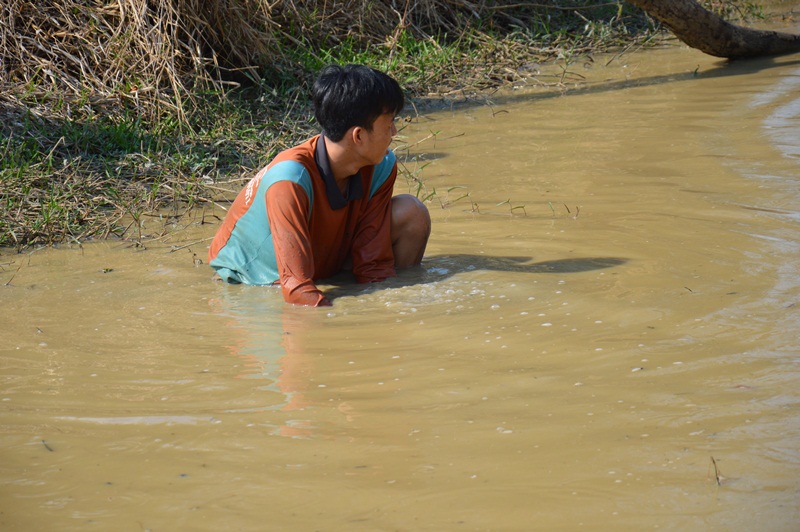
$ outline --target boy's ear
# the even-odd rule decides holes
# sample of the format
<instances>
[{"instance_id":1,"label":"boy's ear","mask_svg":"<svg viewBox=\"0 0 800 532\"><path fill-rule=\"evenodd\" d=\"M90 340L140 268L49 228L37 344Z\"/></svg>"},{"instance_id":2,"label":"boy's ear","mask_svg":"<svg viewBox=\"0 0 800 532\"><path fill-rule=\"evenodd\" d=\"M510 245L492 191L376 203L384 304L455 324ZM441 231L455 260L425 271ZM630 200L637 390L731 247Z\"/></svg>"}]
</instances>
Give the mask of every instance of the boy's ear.
<instances>
[{"instance_id":1,"label":"boy's ear","mask_svg":"<svg viewBox=\"0 0 800 532\"><path fill-rule=\"evenodd\" d=\"M355 144L359 144L362 142L362 138L363 128L362 128L358 126L354 126L350 132L352 140Z\"/></svg>"}]
</instances>

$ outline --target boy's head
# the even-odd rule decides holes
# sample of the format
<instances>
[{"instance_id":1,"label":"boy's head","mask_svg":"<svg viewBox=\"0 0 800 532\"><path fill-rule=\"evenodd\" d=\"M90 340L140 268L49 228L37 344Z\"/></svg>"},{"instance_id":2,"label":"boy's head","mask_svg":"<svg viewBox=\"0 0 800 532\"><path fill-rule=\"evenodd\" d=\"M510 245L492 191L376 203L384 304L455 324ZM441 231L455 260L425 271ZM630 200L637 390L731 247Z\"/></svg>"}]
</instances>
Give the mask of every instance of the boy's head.
<instances>
[{"instance_id":1,"label":"boy's head","mask_svg":"<svg viewBox=\"0 0 800 532\"><path fill-rule=\"evenodd\" d=\"M325 136L335 142L339 142L351 127L358 126L371 131L374 120L384 113L398 114L404 106L404 96L398 83L392 78L384 73L366 66L356 65L337 66L333 65L324 68L320 73L313 87L312 96L316 118Z\"/></svg>"}]
</instances>

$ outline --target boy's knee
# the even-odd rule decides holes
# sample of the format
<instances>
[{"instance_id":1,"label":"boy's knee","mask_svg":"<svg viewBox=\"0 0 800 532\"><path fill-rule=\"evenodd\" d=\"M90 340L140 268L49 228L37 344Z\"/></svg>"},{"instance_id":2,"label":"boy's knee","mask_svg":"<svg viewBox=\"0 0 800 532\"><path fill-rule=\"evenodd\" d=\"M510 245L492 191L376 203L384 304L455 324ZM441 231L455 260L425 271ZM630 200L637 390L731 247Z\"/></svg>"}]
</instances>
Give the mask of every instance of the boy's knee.
<instances>
[{"instance_id":1,"label":"boy's knee","mask_svg":"<svg viewBox=\"0 0 800 532\"><path fill-rule=\"evenodd\" d=\"M423 257L431 230L431 220L427 207L415 196L404 194L392 198L392 247L394 255L396 268L404 268L419 265Z\"/></svg>"},{"instance_id":2,"label":"boy's knee","mask_svg":"<svg viewBox=\"0 0 800 532\"><path fill-rule=\"evenodd\" d=\"M409 194L402 194L392 198L392 226L396 231L404 233L411 233L418 237L426 237L429 235L431 226L430 215L427 208L424 203L414 196Z\"/></svg>"}]
</instances>

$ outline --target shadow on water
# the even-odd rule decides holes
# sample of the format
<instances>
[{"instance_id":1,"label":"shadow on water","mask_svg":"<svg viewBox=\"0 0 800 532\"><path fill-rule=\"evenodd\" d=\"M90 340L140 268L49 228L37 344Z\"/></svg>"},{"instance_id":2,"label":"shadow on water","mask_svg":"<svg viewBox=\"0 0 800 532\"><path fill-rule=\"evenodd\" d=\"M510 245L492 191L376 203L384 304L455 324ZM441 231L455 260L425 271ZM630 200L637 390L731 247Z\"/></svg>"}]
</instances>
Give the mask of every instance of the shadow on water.
<instances>
[{"instance_id":1,"label":"shadow on water","mask_svg":"<svg viewBox=\"0 0 800 532\"><path fill-rule=\"evenodd\" d=\"M706 70L686 71L612 81L586 82L577 87L559 87L543 90L524 90L493 95L491 99L493 104L507 104L573 96L598 94L638 87L645 87L680 82L697 81L743 75L754 74L770 68L780 67L782 68L800 65L800 59L788 59L789 56L742 59L734 61L720 60L717 67ZM464 100L450 101L438 106L431 102L431 109L477 107L486 105L486 99L465 98Z\"/></svg>"},{"instance_id":2,"label":"shadow on water","mask_svg":"<svg viewBox=\"0 0 800 532\"><path fill-rule=\"evenodd\" d=\"M621 265L627 262L626 259L611 257L596 257L561 259L537 262L530 262L532 257L506 256L492 256L468 254L454 254L426 257L421 268L431 271L435 269L456 273L477 270L502 271L528 273L571 273L591 271Z\"/></svg>"},{"instance_id":3,"label":"shadow on water","mask_svg":"<svg viewBox=\"0 0 800 532\"><path fill-rule=\"evenodd\" d=\"M529 274L562 274L586 272L619 266L626 263L628 259L613 257L593 257L562 259L533 262L531 257L517 256L492 256L469 254L452 254L425 257L420 267L400 271L397 277L378 283L366 285L356 284L350 274L343 274L327 280L320 284L333 285L333 287L324 291L330 299L358 294L371 293L386 289L417 285L443 281L455 275L478 271L492 271L513 272Z\"/></svg>"},{"instance_id":4,"label":"shadow on water","mask_svg":"<svg viewBox=\"0 0 800 532\"><path fill-rule=\"evenodd\" d=\"M511 105L519 103L533 103L558 98L594 95L635 88L686 82L698 82L711 79L754 74L775 67L790 67L800 65L800 59L790 59L783 57L752 58L733 61L722 60L714 67L707 70L688 70L664 74L609 81L586 81L575 87L562 86L544 89L535 87L514 92L507 91L484 97L466 97L460 100L423 100L420 105L425 110L415 119L422 122L434 119L427 113L449 109L450 111L497 105ZM410 148L401 145L397 151L399 161L408 167L423 164L448 157L447 152L428 151ZM441 140L463 136L461 133Z\"/></svg>"}]
</instances>

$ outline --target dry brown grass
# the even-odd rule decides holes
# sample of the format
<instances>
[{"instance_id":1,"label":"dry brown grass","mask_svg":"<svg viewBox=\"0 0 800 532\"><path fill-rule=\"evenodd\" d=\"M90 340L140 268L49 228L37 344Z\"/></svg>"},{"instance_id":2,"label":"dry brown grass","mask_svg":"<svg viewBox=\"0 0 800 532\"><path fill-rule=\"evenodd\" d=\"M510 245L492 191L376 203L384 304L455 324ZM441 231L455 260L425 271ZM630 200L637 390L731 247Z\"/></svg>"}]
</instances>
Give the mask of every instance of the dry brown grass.
<instances>
[{"instance_id":1,"label":"dry brown grass","mask_svg":"<svg viewBox=\"0 0 800 532\"><path fill-rule=\"evenodd\" d=\"M367 45L384 45L390 48L400 31L410 32L420 39L446 34L456 37L478 22L499 29L525 26L533 15L548 10L559 13L554 0L532 3L455 0L307 0L95 0L90 2L74 0L4 0L0 6L0 53L3 57L0 72L0 94L7 107L21 103L69 113L87 105L97 110L129 108L150 119L167 113L182 116L196 89L224 89L232 83L266 72L297 77L308 74L285 51L293 46L313 55L346 39L356 39Z\"/></svg>"},{"instance_id":2,"label":"dry brown grass","mask_svg":"<svg viewBox=\"0 0 800 532\"><path fill-rule=\"evenodd\" d=\"M4 100L23 98L51 109L63 108L68 117L72 106L90 106L96 109L130 107L140 110L150 119L163 112L182 114L184 98L190 98L192 85L199 83L219 87L220 79L209 74L217 56L207 43L213 36L213 26L196 13L198 5L206 2L127 0L112 2L44 1L8 0L3 3L0 23L5 27L0 41L3 63L0 78ZM233 27L241 27L247 15L243 13ZM237 39L237 35L229 33L229 39ZM252 49L246 45L237 49ZM225 6L231 2L218 2Z\"/></svg>"}]
</instances>

